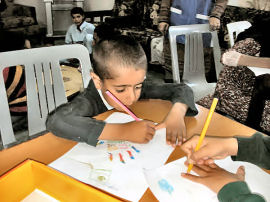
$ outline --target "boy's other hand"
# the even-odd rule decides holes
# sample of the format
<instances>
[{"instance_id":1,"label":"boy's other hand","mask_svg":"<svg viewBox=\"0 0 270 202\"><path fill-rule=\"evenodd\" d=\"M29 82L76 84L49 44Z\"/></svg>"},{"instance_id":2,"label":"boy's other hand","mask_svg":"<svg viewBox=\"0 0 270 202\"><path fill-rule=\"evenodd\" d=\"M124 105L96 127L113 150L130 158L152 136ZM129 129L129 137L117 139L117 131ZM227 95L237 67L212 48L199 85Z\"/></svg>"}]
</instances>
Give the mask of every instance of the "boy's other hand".
<instances>
[{"instance_id":1,"label":"boy's other hand","mask_svg":"<svg viewBox=\"0 0 270 202\"><path fill-rule=\"evenodd\" d=\"M181 145L186 139L187 137L185 124L184 119L185 113L186 115L187 105L180 103L175 103L165 119L161 123L156 126L156 130L159 129L166 127L166 138L167 144L169 144L173 146L174 147L177 145Z\"/></svg>"},{"instance_id":2,"label":"boy's other hand","mask_svg":"<svg viewBox=\"0 0 270 202\"><path fill-rule=\"evenodd\" d=\"M146 143L153 139L153 137L155 134L156 129L155 128L155 123L151 121L146 120L143 120L139 121L135 121L124 124L123 131L118 131L121 133L123 132L126 140L137 143Z\"/></svg>"},{"instance_id":3,"label":"boy's other hand","mask_svg":"<svg viewBox=\"0 0 270 202\"><path fill-rule=\"evenodd\" d=\"M164 35L166 35L167 31L169 27L169 24L165 22L160 22L158 26L158 30Z\"/></svg>"},{"instance_id":4,"label":"boy's other hand","mask_svg":"<svg viewBox=\"0 0 270 202\"><path fill-rule=\"evenodd\" d=\"M209 18L209 22L210 30L213 31L218 30L220 27L220 19L219 19L215 17L211 17Z\"/></svg>"},{"instance_id":5,"label":"boy's other hand","mask_svg":"<svg viewBox=\"0 0 270 202\"><path fill-rule=\"evenodd\" d=\"M202 164L206 163L209 164L214 163L214 159L222 159L228 156L233 156L237 154L238 148L238 143L236 138L229 138L209 137L205 137L203 141L199 150L195 152L196 151L194 151L199 139L199 135L196 135L191 138L184 143L181 147L183 151L187 154L189 164L190 163L198 164Z\"/></svg>"},{"instance_id":6,"label":"boy's other hand","mask_svg":"<svg viewBox=\"0 0 270 202\"><path fill-rule=\"evenodd\" d=\"M245 171L244 166L240 166L237 171L236 174L232 173L229 172L221 168L215 164L206 164L202 165L194 165L192 169L195 172L200 176L196 176L191 174L186 173L182 173L181 176L194 182L202 184L206 186L216 193L218 193L226 184L237 181L244 181L245 177ZM185 165L188 166L188 162L185 162Z\"/></svg>"}]
</instances>

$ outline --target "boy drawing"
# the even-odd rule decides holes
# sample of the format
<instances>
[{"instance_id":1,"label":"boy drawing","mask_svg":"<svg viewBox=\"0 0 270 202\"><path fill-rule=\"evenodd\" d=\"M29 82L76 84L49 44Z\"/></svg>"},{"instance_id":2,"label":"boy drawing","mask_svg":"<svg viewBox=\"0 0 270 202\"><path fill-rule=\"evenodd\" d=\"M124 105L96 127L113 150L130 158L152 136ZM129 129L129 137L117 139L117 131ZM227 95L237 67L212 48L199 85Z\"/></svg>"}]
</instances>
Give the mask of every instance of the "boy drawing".
<instances>
[{"instance_id":1,"label":"boy drawing","mask_svg":"<svg viewBox=\"0 0 270 202\"><path fill-rule=\"evenodd\" d=\"M145 82L147 67L147 61L146 56L140 44L130 37L126 36L113 36L109 38L99 41L94 47L93 54L93 72L90 73L92 78L86 90L71 101L72 102L60 106L48 116L47 123L47 129L56 135L61 137L94 145L101 139L112 140L126 140L138 143L146 143L152 139L155 132L158 128L166 127L166 131L167 143L175 146L176 142L182 143L182 138L186 138L186 132L184 120L184 115L197 115L197 110L194 103L193 91L187 85L183 84L154 84ZM145 120L132 122L121 124L108 124L103 121L95 120L92 117L114 108L122 112L122 109L105 93L108 89L119 100L128 107L135 103L138 99L161 99L171 101L174 105L163 122L156 126L152 121Z\"/></svg>"},{"instance_id":2,"label":"boy drawing","mask_svg":"<svg viewBox=\"0 0 270 202\"><path fill-rule=\"evenodd\" d=\"M89 53L92 53L92 47L93 35L95 27L93 24L86 22L85 23L85 18L83 9L80 7L74 7L71 11L71 16L73 20L74 24L71 25L68 30L66 34L65 41L66 44L70 44L77 43L83 44L89 51Z\"/></svg>"}]
</instances>

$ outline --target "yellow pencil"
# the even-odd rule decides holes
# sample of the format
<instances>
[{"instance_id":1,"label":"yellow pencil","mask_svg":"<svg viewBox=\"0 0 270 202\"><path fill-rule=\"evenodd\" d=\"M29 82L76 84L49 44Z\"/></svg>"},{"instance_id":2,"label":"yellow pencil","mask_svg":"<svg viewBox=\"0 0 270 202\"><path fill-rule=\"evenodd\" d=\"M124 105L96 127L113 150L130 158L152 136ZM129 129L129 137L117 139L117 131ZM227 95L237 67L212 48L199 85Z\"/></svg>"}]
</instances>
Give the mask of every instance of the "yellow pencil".
<instances>
[{"instance_id":1,"label":"yellow pencil","mask_svg":"<svg viewBox=\"0 0 270 202\"><path fill-rule=\"evenodd\" d=\"M209 125L211 120L217 104L218 100L217 98L214 98L212 102L212 104L209 111L207 118L202 131L200 135L200 137L195 149L195 151L198 151L201 145L204 138ZM193 164L189 164L188 168L187 173L191 173L190 172L193 166Z\"/></svg>"}]
</instances>

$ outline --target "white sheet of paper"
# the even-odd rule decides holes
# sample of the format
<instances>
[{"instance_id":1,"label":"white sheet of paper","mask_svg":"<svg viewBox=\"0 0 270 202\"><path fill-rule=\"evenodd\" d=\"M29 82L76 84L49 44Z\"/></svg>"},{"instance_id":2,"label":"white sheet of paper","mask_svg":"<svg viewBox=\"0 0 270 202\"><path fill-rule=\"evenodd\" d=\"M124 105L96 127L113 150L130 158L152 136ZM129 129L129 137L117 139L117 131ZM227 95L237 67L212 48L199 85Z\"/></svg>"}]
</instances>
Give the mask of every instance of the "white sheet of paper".
<instances>
[{"instance_id":1,"label":"white sheet of paper","mask_svg":"<svg viewBox=\"0 0 270 202\"><path fill-rule=\"evenodd\" d=\"M125 141L102 141L95 147L88 145L85 143L79 143L61 157L50 164L50 166L83 182L94 186L125 199L132 201L138 201L142 196L148 187L147 183L144 176L143 169L151 169L162 166L165 163L173 149L172 147L166 144L166 129L157 130L153 140L146 144L137 144ZM111 123L122 123L134 121L132 117L123 113L115 112L104 121ZM124 163L120 161L119 153L121 154L124 161ZM114 159L110 160L110 155L112 155Z\"/></svg>"},{"instance_id":2,"label":"white sheet of paper","mask_svg":"<svg viewBox=\"0 0 270 202\"><path fill-rule=\"evenodd\" d=\"M20 201L23 202L59 202L59 200L57 200L49 195L38 189L36 189L32 192L22 200Z\"/></svg>"},{"instance_id":3,"label":"white sheet of paper","mask_svg":"<svg viewBox=\"0 0 270 202\"><path fill-rule=\"evenodd\" d=\"M187 168L184 164L186 158L182 158L165 165L158 168L152 169L144 169L145 176L151 190L158 200L162 202L173 202L177 201L192 202L218 202L217 195L215 193L205 186L188 180L181 177L181 173L187 171ZM236 172L238 167L242 165L245 167L246 174L245 179L251 191L257 193L265 197L266 201L270 201L270 175L257 166L250 163L233 161L228 157L227 159L215 161L219 166L231 172ZM192 170L190 174L195 174Z\"/></svg>"}]
</instances>

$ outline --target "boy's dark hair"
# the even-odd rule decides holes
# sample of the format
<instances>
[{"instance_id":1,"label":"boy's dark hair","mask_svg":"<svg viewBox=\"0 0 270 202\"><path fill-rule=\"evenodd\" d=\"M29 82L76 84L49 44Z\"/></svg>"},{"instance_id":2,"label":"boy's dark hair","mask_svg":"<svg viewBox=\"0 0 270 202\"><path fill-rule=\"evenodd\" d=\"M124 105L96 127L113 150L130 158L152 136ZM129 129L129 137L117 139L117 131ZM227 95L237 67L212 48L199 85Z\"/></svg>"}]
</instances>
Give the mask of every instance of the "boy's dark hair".
<instances>
[{"instance_id":1,"label":"boy's dark hair","mask_svg":"<svg viewBox=\"0 0 270 202\"><path fill-rule=\"evenodd\" d=\"M124 68L131 67L137 69L143 69L147 70L147 61L145 53L141 45L132 37L128 36L114 35L114 36L102 39L94 46L93 51L93 69L95 73L99 76L101 80L108 79L112 79L117 76L112 73L113 68Z\"/></svg>"},{"instance_id":2,"label":"boy's dark hair","mask_svg":"<svg viewBox=\"0 0 270 202\"><path fill-rule=\"evenodd\" d=\"M117 31L115 27L113 25L106 23L102 23L97 26L96 27L94 31L94 33L96 33L100 40L106 38L110 37L114 35L120 35L120 31Z\"/></svg>"},{"instance_id":3,"label":"boy's dark hair","mask_svg":"<svg viewBox=\"0 0 270 202\"><path fill-rule=\"evenodd\" d=\"M72 8L70 12L71 16L74 14L79 14L83 16L85 15L85 14L84 10L80 7L75 7L73 8Z\"/></svg>"}]
</instances>

